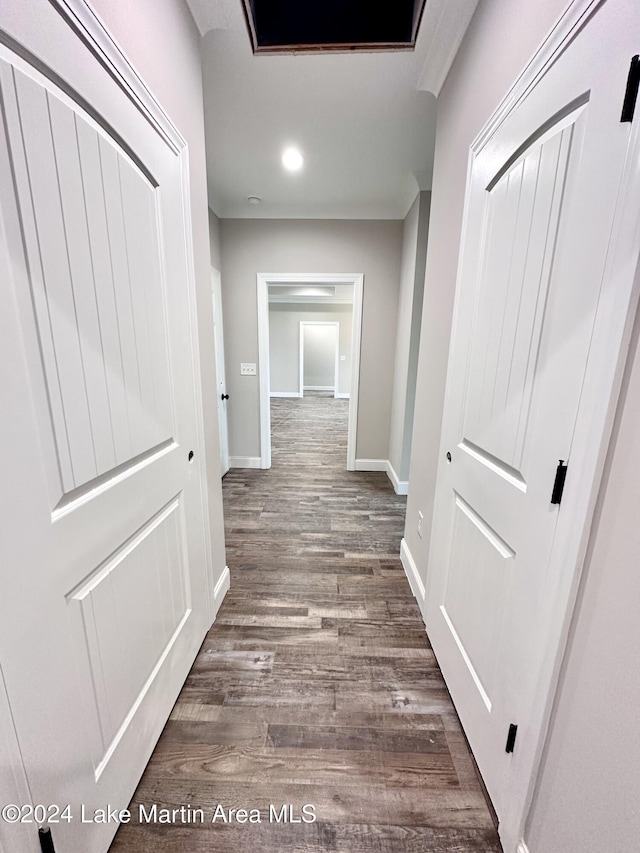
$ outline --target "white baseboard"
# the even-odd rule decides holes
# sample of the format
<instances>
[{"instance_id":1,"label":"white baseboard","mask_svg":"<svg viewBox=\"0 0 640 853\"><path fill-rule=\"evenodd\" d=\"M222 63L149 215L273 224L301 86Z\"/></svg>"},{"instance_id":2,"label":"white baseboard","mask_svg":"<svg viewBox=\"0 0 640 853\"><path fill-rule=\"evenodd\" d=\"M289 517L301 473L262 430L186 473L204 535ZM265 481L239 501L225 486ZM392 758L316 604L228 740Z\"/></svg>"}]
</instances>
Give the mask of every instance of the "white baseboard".
<instances>
[{"instance_id":1,"label":"white baseboard","mask_svg":"<svg viewBox=\"0 0 640 853\"><path fill-rule=\"evenodd\" d=\"M270 392L270 398L301 398L302 394L298 391L292 391L290 392Z\"/></svg>"},{"instance_id":2,"label":"white baseboard","mask_svg":"<svg viewBox=\"0 0 640 853\"><path fill-rule=\"evenodd\" d=\"M212 621L215 621L215 618L225 596L230 587L230 572L228 566L225 567L215 586L213 596L213 617Z\"/></svg>"},{"instance_id":3,"label":"white baseboard","mask_svg":"<svg viewBox=\"0 0 640 853\"><path fill-rule=\"evenodd\" d=\"M425 614L425 594L426 592L424 584L420 576L415 562L408 547L406 540L403 538L401 542L400 557L406 575L413 593L418 603L424 620Z\"/></svg>"},{"instance_id":4,"label":"white baseboard","mask_svg":"<svg viewBox=\"0 0 640 853\"><path fill-rule=\"evenodd\" d=\"M346 392L339 392L335 394L335 398L340 399L350 399L350 393Z\"/></svg>"},{"instance_id":5,"label":"white baseboard","mask_svg":"<svg viewBox=\"0 0 640 853\"><path fill-rule=\"evenodd\" d=\"M355 459L355 470L365 472L387 472L388 461L383 459Z\"/></svg>"},{"instance_id":6,"label":"white baseboard","mask_svg":"<svg viewBox=\"0 0 640 853\"><path fill-rule=\"evenodd\" d=\"M261 469L261 457L230 456L229 461L229 468L246 468Z\"/></svg>"},{"instance_id":7,"label":"white baseboard","mask_svg":"<svg viewBox=\"0 0 640 853\"><path fill-rule=\"evenodd\" d=\"M406 495L408 492L408 481L400 481L389 460L383 459L355 459L355 470L365 472L382 472L386 473L393 486L395 492L399 495Z\"/></svg>"},{"instance_id":8,"label":"white baseboard","mask_svg":"<svg viewBox=\"0 0 640 853\"><path fill-rule=\"evenodd\" d=\"M394 490L397 495L408 495L408 481L401 481L398 476L393 466L389 460L387 463L387 474L394 488Z\"/></svg>"},{"instance_id":9,"label":"white baseboard","mask_svg":"<svg viewBox=\"0 0 640 853\"><path fill-rule=\"evenodd\" d=\"M333 391L335 390L334 386L303 386L303 391Z\"/></svg>"}]
</instances>

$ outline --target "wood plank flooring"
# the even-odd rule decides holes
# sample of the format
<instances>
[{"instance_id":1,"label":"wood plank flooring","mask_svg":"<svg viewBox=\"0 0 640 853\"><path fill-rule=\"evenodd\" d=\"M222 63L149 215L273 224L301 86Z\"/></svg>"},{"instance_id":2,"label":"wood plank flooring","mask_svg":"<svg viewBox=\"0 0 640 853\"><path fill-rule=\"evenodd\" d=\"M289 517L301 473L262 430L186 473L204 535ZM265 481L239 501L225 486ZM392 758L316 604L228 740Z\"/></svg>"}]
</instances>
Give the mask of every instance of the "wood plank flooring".
<instances>
[{"instance_id":1,"label":"wood plank flooring","mask_svg":"<svg viewBox=\"0 0 640 853\"><path fill-rule=\"evenodd\" d=\"M231 470L224 481L227 558L231 571L231 588L205 641L132 801L133 822L118 831L111 853L182 853L256 851L299 853L499 853L501 849L464 738L398 557L406 499L396 496L385 474L346 472L347 402L316 393L299 400L272 400L272 470ZM194 822L176 820L168 825L139 823L139 805L204 811ZM260 823L211 821L216 806L259 810ZM286 803L298 821L304 804L315 805L316 822L269 822L271 805L278 816Z\"/></svg>"}]
</instances>

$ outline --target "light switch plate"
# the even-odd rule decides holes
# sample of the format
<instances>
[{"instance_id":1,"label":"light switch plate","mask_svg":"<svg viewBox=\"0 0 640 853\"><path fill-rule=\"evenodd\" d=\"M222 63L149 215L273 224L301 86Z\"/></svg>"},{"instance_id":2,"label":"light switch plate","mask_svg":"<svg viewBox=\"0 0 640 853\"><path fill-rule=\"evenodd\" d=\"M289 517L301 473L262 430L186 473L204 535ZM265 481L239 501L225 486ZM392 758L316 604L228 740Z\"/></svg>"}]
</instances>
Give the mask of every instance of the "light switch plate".
<instances>
[{"instance_id":1,"label":"light switch plate","mask_svg":"<svg viewBox=\"0 0 640 853\"><path fill-rule=\"evenodd\" d=\"M256 375L257 371L256 370L256 363L241 363L241 375Z\"/></svg>"}]
</instances>

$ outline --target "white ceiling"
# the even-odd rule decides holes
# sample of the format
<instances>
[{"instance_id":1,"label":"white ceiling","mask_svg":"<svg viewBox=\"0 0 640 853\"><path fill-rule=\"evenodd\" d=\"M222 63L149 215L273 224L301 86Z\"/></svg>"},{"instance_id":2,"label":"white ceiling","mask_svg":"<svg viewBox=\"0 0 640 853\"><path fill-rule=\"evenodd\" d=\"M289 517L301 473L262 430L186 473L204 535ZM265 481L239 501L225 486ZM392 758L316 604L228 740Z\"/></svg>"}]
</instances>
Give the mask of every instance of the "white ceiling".
<instances>
[{"instance_id":1,"label":"white ceiling","mask_svg":"<svg viewBox=\"0 0 640 853\"><path fill-rule=\"evenodd\" d=\"M397 219L405 216L419 189L431 188L437 94L478 0L428 0L415 52L267 55L253 56L240 0L187 0L203 37L202 45L209 204L223 218L328 218ZM298 145L306 160L302 172L288 174L280 164L280 154L287 145ZM261 205L249 206L247 196L261 197Z\"/></svg>"}]
</instances>

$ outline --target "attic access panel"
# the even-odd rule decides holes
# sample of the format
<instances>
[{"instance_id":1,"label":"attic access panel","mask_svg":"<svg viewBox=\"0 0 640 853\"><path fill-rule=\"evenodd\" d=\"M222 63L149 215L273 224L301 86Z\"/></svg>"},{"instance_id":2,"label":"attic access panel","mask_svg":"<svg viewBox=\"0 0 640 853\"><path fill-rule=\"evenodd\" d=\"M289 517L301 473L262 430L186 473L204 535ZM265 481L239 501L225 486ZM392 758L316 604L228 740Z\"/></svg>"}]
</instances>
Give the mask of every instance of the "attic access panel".
<instances>
[{"instance_id":1,"label":"attic access panel","mask_svg":"<svg viewBox=\"0 0 640 853\"><path fill-rule=\"evenodd\" d=\"M369 0L252 0L242 0L254 53L334 50L411 50L414 46L425 0L393 0L382 5Z\"/></svg>"}]
</instances>

